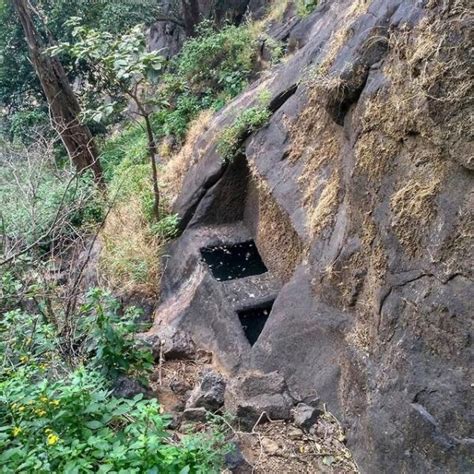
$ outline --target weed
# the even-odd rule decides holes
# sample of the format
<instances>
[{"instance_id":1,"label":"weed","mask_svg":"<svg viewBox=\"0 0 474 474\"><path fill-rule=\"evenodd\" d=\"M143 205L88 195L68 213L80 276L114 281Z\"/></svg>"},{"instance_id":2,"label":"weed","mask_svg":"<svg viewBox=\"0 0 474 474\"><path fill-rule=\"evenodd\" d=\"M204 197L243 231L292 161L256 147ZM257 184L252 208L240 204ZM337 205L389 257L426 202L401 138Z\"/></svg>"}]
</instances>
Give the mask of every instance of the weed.
<instances>
[{"instance_id":1,"label":"weed","mask_svg":"<svg viewBox=\"0 0 474 474\"><path fill-rule=\"evenodd\" d=\"M304 17L308 15L316 8L318 4L318 0L297 0L296 2L296 6L297 12L299 16Z\"/></svg>"},{"instance_id":2,"label":"weed","mask_svg":"<svg viewBox=\"0 0 474 474\"><path fill-rule=\"evenodd\" d=\"M268 107L269 99L268 94L263 94L259 99L258 105L249 108L243 111L234 121L232 125L223 130L218 140L217 150L225 161L231 161L234 157L241 145L243 140L247 134L254 132L260 128L269 120L271 113Z\"/></svg>"}]
</instances>

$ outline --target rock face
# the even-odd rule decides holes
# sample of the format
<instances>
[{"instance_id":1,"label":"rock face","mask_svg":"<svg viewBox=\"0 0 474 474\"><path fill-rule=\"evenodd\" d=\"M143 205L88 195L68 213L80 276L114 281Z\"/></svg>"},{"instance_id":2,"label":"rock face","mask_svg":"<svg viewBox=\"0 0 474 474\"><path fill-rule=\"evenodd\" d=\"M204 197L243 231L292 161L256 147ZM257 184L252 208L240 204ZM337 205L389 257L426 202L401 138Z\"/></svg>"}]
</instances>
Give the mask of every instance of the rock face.
<instances>
[{"instance_id":1,"label":"rock face","mask_svg":"<svg viewBox=\"0 0 474 474\"><path fill-rule=\"evenodd\" d=\"M321 411L316 408L309 405L303 403L299 403L296 407L294 411L294 423L298 426L305 429L309 429L315 424L321 413Z\"/></svg>"},{"instance_id":2,"label":"rock face","mask_svg":"<svg viewBox=\"0 0 474 474\"><path fill-rule=\"evenodd\" d=\"M285 420L290 418L291 408L293 404L293 400L289 394L284 380L282 376L276 372L266 374L251 372L232 379L225 393L225 404L230 413L236 416L242 427L249 430L260 420Z\"/></svg>"},{"instance_id":3,"label":"rock face","mask_svg":"<svg viewBox=\"0 0 474 474\"><path fill-rule=\"evenodd\" d=\"M113 387L112 393L115 397L120 398L132 398L140 394L150 398L153 394L151 390L143 385L141 382L133 378L126 376L119 376L115 381Z\"/></svg>"},{"instance_id":4,"label":"rock face","mask_svg":"<svg viewBox=\"0 0 474 474\"><path fill-rule=\"evenodd\" d=\"M185 332L170 326L166 327L162 327L154 328L151 332L137 335L138 341L150 348L156 361L159 361L161 355L165 358L170 360L175 359L192 359L195 354L195 344L189 335Z\"/></svg>"},{"instance_id":5,"label":"rock face","mask_svg":"<svg viewBox=\"0 0 474 474\"><path fill-rule=\"evenodd\" d=\"M214 371L209 370L204 373L200 384L194 388L186 404L186 408L204 408L209 411L213 412L216 411L224 405L224 396L226 385L225 381L221 375Z\"/></svg>"},{"instance_id":6,"label":"rock face","mask_svg":"<svg viewBox=\"0 0 474 474\"><path fill-rule=\"evenodd\" d=\"M251 408L242 404L249 371L267 375L279 370L293 398L302 402L318 396L347 426L349 446L363 472L467 472L473 470L472 305L472 172L472 88L468 67L468 3L458 0L446 2L398 0L324 1L310 17L292 23L285 37L291 56L219 113L195 146L195 158L175 207L182 219L182 235L170 247L156 322L187 330L197 344L211 350L233 378L225 402L233 411L250 412L249 425L260 408L276 412L287 410L283 395L272 392L246 396ZM213 242L243 241L253 237L269 272L261 276L217 283L201 259L199 248ZM230 162L223 162L217 150L218 135L246 108L255 105L262 90L270 91L272 116L267 125L244 140L243 153ZM249 346L237 315L239 307L274 298L273 309L255 345Z\"/></svg>"}]
</instances>

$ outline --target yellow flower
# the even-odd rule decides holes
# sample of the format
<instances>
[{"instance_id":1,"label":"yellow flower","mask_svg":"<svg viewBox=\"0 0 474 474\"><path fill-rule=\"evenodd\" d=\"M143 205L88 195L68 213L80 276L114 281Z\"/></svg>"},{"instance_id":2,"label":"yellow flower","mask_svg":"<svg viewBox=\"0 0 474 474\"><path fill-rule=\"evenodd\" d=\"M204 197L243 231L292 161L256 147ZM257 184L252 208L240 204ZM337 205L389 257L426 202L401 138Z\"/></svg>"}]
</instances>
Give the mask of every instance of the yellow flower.
<instances>
[{"instance_id":1,"label":"yellow flower","mask_svg":"<svg viewBox=\"0 0 474 474\"><path fill-rule=\"evenodd\" d=\"M48 398L44 396L42 396L41 398L40 396L40 401L46 403L48 402Z\"/></svg>"},{"instance_id":2,"label":"yellow flower","mask_svg":"<svg viewBox=\"0 0 474 474\"><path fill-rule=\"evenodd\" d=\"M24 412L25 411L25 407L23 406L19 406L18 411L20 412Z\"/></svg>"},{"instance_id":3,"label":"yellow flower","mask_svg":"<svg viewBox=\"0 0 474 474\"><path fill-rule=\"evenodd\" d=\"M23 428L18 427L14 427L12 431L13 436L16 437L20 434L21 434L23 430L21 429Z\"/></svg>"},{"instance_id":4,"label":"yellow flower","mask_svg":"<svg viewBox=\"0 0 474 474\"><path fill-rule=\"evenodd\" d=\"M59 400L52 400L48 403L50 403L50 405L57 406L55 407L59 406L60 402Z\"/></svg>"},{"instance_id":5,"label":"yellow flower","mask_svg":"<svg viewBox=\"0 0 474 474\"><path fill-rule=\"evenodd\" d=\"M47 440L48 445L55 445L60 439L56 434L52 433L48 435Z\"/></svg>"},{"instance_id":6,"label":"yellow flower","mask_svg":"<svg viewBox=\"0 0 474 474\"><path fill-rule=\"evenodd\" d=\"M45 415L46 413L46 411L41 409L37 409L36 411L35 409L36 414L41 417Z\"/></svg>"},{"instance_id":7,"label":"yellow flower","mask_svg":"<svg viewBox=\"0 0 474 474\"><path fill-rule=\"evenodd\" d=\"M20 360L21 363L25 363L28 362L29 359L28 356L21 356L19 360Z\"/></svg>"}]
</instances>

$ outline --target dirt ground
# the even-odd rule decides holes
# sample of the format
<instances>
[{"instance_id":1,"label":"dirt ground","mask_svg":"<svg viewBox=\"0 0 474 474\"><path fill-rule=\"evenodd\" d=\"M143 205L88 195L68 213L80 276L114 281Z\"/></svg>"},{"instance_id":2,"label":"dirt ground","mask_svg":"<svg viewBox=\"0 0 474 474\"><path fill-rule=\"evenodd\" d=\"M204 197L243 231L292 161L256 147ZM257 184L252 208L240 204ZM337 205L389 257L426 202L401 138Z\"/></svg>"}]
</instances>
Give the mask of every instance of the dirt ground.
<instances>
[{"instance_id":1,"label":"dirt ground","mask_svg":"<svg viewBox=\"0 0 474 474\"><path fill-rule=\"evenodd\" d=\"M222 416L223 421L228 429L228 438L237 444L249 466L233 472L258 474L327 473L355 473L359 472L350 452L345 445L345 435L339 422L330 412L325 411L309 431L299 428L290 422L269 420L264 413L261 417L261 422L256 425L251 432L243 432L238 430L233 422ZM210 354L202 353L194 360L173 360L164 362L161 366L157 366L151 378L151 386L158 398L164 413L172 413L175 421L179 419L179 414L183 411L189 391L199 382L201 370L211 367L212 358ZM194 423L173 421L171 426L173 436L180 439L188 430L205 431L209 428L207 423L199 422ZM234 471L227 469L221 474L228 474Z\"/></svg>"}]
</instances>

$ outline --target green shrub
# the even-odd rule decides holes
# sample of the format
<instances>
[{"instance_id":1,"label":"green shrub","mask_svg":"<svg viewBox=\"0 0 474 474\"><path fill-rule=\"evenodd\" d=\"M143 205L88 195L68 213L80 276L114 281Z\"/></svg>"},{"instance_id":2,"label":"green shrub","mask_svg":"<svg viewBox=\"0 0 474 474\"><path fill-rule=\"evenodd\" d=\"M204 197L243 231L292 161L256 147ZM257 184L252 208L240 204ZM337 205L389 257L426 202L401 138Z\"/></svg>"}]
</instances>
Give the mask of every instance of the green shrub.
<instances>
[{"instance_id":1,"label":"green shrub","mask_svg":"<svg viewBox=\"0 0 474 474\"><path fill-rule=\"evenodd\" d=\"M243 90L254 68L258 48L255 34L247 24L239 27L229 25L216 32L210 22L203 22L198 29L198 35L185 43L179 55L170 63L168 73L163 76L161 86L157 95L161 98L159 102L168 102L169 106L157 112L154 118L154 127L158 136L172 135L182 140L186 133L188 125L202 110L212 108L217 110Z\"/></svg>"},{"instance_id":2,"label":"green shrub","mask_svg":"<svg viewBox=\"0 0 474 474\"><path fill-rule=\"evenodd\" d=\"M21 110L12 114L9 118L9 132L14 142L29 144L32 144L32 129L39 127L43 127L48 123L49 117L46 109L37 108L31 109Z\"/></svg>"},{"instance_id":3,"label":"green shrub","mask_svg":"<svg viewBox=\"0 0 474 474\"><path fill-rule=\"evenodd\" d=\"M257 52L257 43L250 30L246 25L238 27L231 25L225 27L218 31L214 30L210 22L203 22L198 29L198 36L186 42L177 60L176 72L190 87L191 91L197 95L206 94L215 95L221 91L230 98L240 93L247 83L248 78L253 68Z\"/></svg>"},{"instance_id":4,"label":"green shrub","mask_svg":"<svg viewBox=\"0 0 474 474\"><path fill-rule=\"evenodd\" d=\"M247 133L251 133L257 130L267 122L271 115L268 105L269 98L267 94L263 94L259 99L260 103L256 106L248 108L238 115L232 125L224 129L220 136L218 141L217 150L223 159L227 161L232 160L242 144L243 139Z\"/></svg>"},{"instance_id":5,"label":"green shrub","mask_svg":"<svg viewBox=\"0 0 474 474\"><path fill-rule=\"evenodd\" d=\"M102 473L113 472L132 473L155 472L177 473L193 472L197 473L218 472L226 447L221 434L217 433L211 436L197 435L190 436L178 443L172 443L166 431L168 417L161 415L157 400L143 400L141 394L130 400L111 397L105 381L99 373L80 368L61 380L52 381L44 378L42 372L30 367L25 367L18 370L7 379L0 382L0 460L3 472L74 473Z\"/></svg>"},{"instance_id":6,"label":"green shrub","mask_svg":"<svg viewBox=\"0 0 474 474\"><path fill-rule=\"evenodd\" d=\"M0 380L14 373L23 367L27 366L36 370L48 367L52 367L58 360L57 355L59 348L56 337L56 328L50 323L44 320L41 315L31 315L17 308L11 311L6 312L1 315L0 326L0 353L2 357L7 358L9 363L0 366Z\"/></svg>"},{"instance_id":7,"label":"green shrub","mask_svg":"<svg viewBox=\"0 0 474 474\"><path fill-rule=\"evenodd\" d=\"M153 233L163 239L170 239L174 238L178 234L179 228L179 218L178 214L172 214L162 218L159 222L153 224L151 229Z\"/></svg>"},{"instance_id":8,"label":"green shrub","mask_svg":"<svg viewBox=\"0 0 474 474\"><path fill-rule=\"evenodd\" d=\"M318 4L318 0L297 0L296 5L298 15L304 17L308 15L316 8Z\"/></svg>"},{"instance_id":9,"label":"green shrub","mask_svg":"<svg viewBox=\"0 0 474 474\"><path fill-rule=\"evenodd\" d=\"M131 375L141 378L153 368L153 359L150 351L137 346L133 338L133 333L138 331L136 321L140 315L136 308L128 308L124 314L120 315L120 303L109 294L100 289L93 289L88 292L86 303L82 306L78 320L80 331L76 338L83 339L83 332L87 335L84 343L86 352L90 361L103 375L112 380L121 375Z\"/></svg>"}]
</instances>

